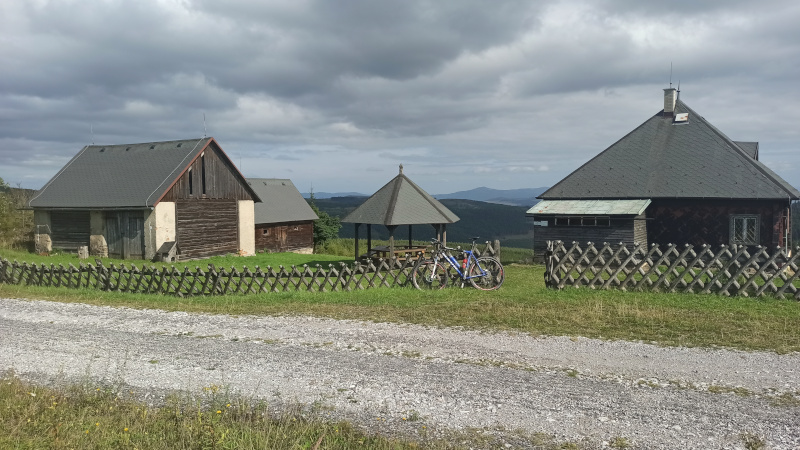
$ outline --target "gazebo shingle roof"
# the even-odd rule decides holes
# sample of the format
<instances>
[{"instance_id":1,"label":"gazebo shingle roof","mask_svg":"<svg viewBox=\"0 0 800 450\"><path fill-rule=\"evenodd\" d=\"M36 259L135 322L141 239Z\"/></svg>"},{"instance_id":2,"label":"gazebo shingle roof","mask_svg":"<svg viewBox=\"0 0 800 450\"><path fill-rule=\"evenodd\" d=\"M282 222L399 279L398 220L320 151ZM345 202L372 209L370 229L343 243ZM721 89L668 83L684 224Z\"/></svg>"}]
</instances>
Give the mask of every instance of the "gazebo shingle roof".
<instances>
[{"instance_id":1,"label":"gazebo shingle roof","mask_svg":"<svg viewBox=\"0 0 800 450\"><path fill-rule=\"evenodd\" d=\"M350 223L377 224L388 226L426 224L450 224L461 219L403 174L401 165L399 174L376 192L357 208L345 217L341 222Z\"/></svg>"}]
</instances>

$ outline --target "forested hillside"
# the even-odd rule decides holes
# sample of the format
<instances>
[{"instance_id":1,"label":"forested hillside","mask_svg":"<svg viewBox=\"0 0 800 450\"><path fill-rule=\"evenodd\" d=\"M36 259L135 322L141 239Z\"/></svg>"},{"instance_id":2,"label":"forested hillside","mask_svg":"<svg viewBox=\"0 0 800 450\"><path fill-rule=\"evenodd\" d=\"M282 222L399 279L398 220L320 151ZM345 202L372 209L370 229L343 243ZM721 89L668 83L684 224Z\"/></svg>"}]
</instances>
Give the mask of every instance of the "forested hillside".
<instances>
[{"instance_id":1,"label":"forested hillside","mask_svg":"<svg viewBox=\"0 0 800 450\"><path fill-rule=\"evenodd\" d=\"M526 207L504 205L477 201L456 199L444 199L440 202L462 219L454 224L448 225L447 230L448 240L456 242L468 242L471 237L478 236L483 240L506 239L512 236L518 237L529 234L531 226L527 224L525 216ZM366 200L366 197L336 197L328 199L316 199L317 206L323 211L331 215L342 218ZM432 227L422 225L413 227L414 239L427 239L434 236L434 231ZM347 238L354 237L354 224L343 224L338 237ZM373 239L388 239L388 232L384 226L373 226ZM407 227L398 227L395 237L407 238ZM366 237L366 227L362 226L360 233L361 237Z\"/></svg>"}]
</instances>

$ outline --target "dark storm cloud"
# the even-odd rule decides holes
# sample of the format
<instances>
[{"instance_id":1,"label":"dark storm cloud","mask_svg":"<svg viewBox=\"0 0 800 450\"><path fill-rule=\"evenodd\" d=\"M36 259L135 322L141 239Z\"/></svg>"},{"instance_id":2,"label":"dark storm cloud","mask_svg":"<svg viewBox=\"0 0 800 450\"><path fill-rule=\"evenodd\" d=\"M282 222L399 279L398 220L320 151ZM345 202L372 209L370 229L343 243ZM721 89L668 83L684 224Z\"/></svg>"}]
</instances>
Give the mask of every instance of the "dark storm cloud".
<instances>
[{"instance_id":1,"label":"dark storm cloud","mask_svg":"<svg viewBox=\"0 0 800 450\"><path fill-rule=\"evenodd\" d=\"M673 63L673 82L682 81L682 98L733 138L761 140L764 156L774 149L784 174L800 169L793 151L800 143L797 133L800 67L800 7L789 1L697 1L648 2L624 0L536 2L516 1L455 1L287 0L283 1L141 0L30 1L8 0L0 3L0 146L0 178L18 175L38 187L85 144L139 142L214 134L228 152L244 159L249 175L295 173L300 184L345 183L335 167L390 166L383 175L392 177L399 162L426 181L452 180L502 187L550 185L656 112ZM379 171L368 173L376 187L385 183Z\"/></svg>"}]
</instances>

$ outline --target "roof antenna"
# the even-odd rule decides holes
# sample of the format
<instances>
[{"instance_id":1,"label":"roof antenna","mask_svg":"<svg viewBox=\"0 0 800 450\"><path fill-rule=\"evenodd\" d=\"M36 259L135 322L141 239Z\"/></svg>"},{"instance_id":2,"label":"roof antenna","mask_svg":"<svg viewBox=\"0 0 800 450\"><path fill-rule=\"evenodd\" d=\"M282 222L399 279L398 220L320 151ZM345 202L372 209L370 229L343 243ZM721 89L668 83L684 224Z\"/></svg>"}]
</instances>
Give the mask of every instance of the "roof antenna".
<instances>
[{"instance_id":1,"label":"roof antenna","mask_svg":"<svg viewBox=\"0 0 800 450\"><path fill-rule=\"evenodd\" d=\"M673 68L673 64L671 61L670 66L670 73L669 84L670 90L672 87L672 82Z\"/></svg>"},{"instance_id":2,"label":"roof antenna","mask_svg":"<svg viewBox=\"0 0 800 450\"><path fill-rule=\"evenodd\" d=\"M204 134L204 138L207 137L206 120L205 113L203 113L203 118Z\"/></svg>"},{"instance_id":3,"label":"roof antenna","mask_svg":"<svg viewBox=\"0 0 800 450\"><path fill-rule=\"evenodd\" d=\"M677 100L679 100L680 96L680 80L678 81L677 94Z\"/></svg>"}]
</instances>

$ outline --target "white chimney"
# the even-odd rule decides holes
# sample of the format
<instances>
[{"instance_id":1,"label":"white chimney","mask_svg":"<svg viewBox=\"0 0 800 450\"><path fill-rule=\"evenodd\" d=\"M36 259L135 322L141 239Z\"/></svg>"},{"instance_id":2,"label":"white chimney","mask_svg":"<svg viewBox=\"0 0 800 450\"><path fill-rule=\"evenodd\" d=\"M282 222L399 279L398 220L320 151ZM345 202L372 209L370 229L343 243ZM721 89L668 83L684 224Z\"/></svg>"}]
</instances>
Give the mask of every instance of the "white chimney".
<instances>
[{"instance_id":1,"label":"white chimney","mask_svg":"<svg viewBox=\"0 0 800 450\"><path fill-rule=\"evenodd\" d=\"M677 97L677 90L674 88L664 89L664 112L666 116L674 116L675 109Z\"/></svg>"}]
</instances>

